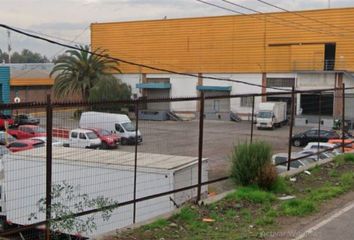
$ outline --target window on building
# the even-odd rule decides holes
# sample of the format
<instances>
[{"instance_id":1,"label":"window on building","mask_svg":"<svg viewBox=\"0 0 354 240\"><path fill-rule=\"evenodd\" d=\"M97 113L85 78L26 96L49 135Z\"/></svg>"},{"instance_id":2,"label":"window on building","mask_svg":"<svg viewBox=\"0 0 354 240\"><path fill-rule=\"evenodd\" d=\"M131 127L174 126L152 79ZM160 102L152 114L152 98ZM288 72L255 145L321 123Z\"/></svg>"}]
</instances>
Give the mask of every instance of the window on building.
<instances>
[{"instance_id":1,"label":"window on building","mask_svg":"<svg viewBox=\"0 0 354 240\"><path fill-rule=\"evenodd\" d=\"M268 87L287 87L291 88L293 85L294 87L295 79L296 78L267 78L266 85Z\"/></svg>"},{"instance_id":2,"label":"window on building","mask_svg":"<svg viewBox=\"0 0 354 240\"><path fill-rule=\"evenodd\" d=\"M253 102L253 98L252 96L248 96L246 97L241 97L241 102L240 106L243 107L252 107Z\"/></svg>"}]
</instances>

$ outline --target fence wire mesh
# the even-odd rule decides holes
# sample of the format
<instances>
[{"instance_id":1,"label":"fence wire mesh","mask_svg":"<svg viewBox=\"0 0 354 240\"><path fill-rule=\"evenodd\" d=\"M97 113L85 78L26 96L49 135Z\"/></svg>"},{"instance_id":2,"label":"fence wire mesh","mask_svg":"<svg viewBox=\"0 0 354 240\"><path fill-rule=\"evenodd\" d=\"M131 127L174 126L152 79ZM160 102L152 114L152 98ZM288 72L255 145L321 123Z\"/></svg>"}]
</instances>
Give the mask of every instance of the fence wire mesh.
<instances>
[{"instance_id":1,"label":"fence wire mesh","mask_svg":"<svg viewBox=\"0 0 354 240\"><path fill-rule=\"evenodd\" d=\"M10 128L4 127L1 185L1 202L2 236L25 236L28 240L63 234L92 237L150 219L177 209L187 202L195 202L208 196L231 189L235 186L229 178L232 163L231 156L233 149L240 143L263 141L271 144L274 155L272 160L280 172L286 171L289 163L291 168L299 167L297 163L309 158L314 162L321 160L322 154L334 151L331 147L314 146L315 151L298 154L308 142L327 142L325 131L334 132L331 128L337 129L337 139L333 146L340 150L344 142L346 148L351 149L352 144L349 133L353 126L354 118L350 107L354 98L350 90L344 94L340 90L328 91L312 91L291 93L235 96L202 94L199 98L124 101L95 103L38 103L3 105L2 110L16 120ZM178 113L166 111L149 110L149 106L178 108L182 104L196 107L199 111ZM262 113L265 109L262 103L281 102L283 112L267 116ZM313 139L301 139L298 145L294 137L306 133L308 138L315 127ZM230 102L238 104L241 110L236 113L230 109ZM343 140L343 129L348 139ZM290 121L293 112L295 121ZM20 116L28 116L20 121ZM277 120L280 114L283 118Z\"/></svg>"}]
</instances>

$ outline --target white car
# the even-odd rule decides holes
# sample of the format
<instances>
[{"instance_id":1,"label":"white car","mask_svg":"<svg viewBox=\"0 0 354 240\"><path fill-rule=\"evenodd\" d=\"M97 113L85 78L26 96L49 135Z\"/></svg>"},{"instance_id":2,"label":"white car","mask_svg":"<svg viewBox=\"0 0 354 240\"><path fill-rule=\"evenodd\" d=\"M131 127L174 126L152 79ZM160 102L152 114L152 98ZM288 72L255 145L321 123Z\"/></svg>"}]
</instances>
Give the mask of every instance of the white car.
<instances>
[{"instance_id":1,"label":"white car","mask_svg":"<svg viewBox=\"0 0 354 240\"><path fill-rule=\"evenodd\" d=\"M317 161L318 160L322 160L334 157L335 155L330 152L322 152L318 154L318 151L315 149L312 149L308 150L304 150L298 153L301 154L306 155L310 155L312 156L308 156L308 157L313 159Z\"/></svg>"},{"instance_id":2,"label":"white car","mask_svg":"<svg viewBox=\"0 0 354 240\"><path fill-rule=\"evenodd\" d=\"M77 128L79 129L74 129L70 131L69 136L69 140L62 145L65 147L70 147L89 148L100 148L102 143L101 141L96 134L91 130Z\"/></svg>"},{"instance_id":3,"label":"white car","mask_svg":"<svg viewBox=\"0 0 354 240\"><path fill-rule=\"evenodd\" d=\"M323 150L325 150L337 147L337 145L325 142L310 142L302 149L305 150L317 150L319 146L320 151ZM328 151L328 152L332 152L334 155L338 155L341 154L341 150L340 148L336 148L336 149Z\"/></svg>"},{"instance_id":4,"label":"white car","mask_svg":"<svg viewBox=\"0 0 354 240\"><path fill-rule=\"evenodd\" d=\"M274 165L276 165L277 172L279 173L287 171L287 165L288 157L288 153L277 153L279 154L274 154L272 157L272 161ZM315 163L317 161L312 158L311 158L306 157L301 159L293 161L290 162L290 170L298 168L303 167L309 164ZM291 159L295 159L300 157L305 156L305 154L293 153L291 153Z\"/></svg>"},{"instance_id":5,"label":"white car","mask_svg":"<svg viewBox=\"0 0 354 240\"><path fill-rule=\"evenodd\" d=\"M53 138L52 141L52 146L63 146L63 142L56 140L58 139ZM39 140L46 144L47 138L48 137L34 137L30 139Z\"/></svg>"}]
</instances>

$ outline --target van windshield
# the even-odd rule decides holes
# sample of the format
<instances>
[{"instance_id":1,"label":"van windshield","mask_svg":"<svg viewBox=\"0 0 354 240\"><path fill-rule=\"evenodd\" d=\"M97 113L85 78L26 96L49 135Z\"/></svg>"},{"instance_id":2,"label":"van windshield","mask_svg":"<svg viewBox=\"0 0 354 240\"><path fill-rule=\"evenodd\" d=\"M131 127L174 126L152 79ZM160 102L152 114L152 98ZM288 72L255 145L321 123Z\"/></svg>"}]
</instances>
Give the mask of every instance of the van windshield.
<instances>
[{"instance_id":1,"label":"van windshield","mask_svg":"<svg viewBox=\"0 0 354 240\"><path fill-rule=\"evenodd\" d=\"M120 124L123 126L126 131L133 132L135 131L135 127L134 124L133 126L131 122L128 122Z\"/></svg>"},{"instance_id":2,"label":"van windshield","mask_svg":"<svg viewBox=\"0 0 354 240\"><path fill-rule=\"evenodd\" d=\"M272 112L259 112L257 117L262 118L272 118Z\"/></svg>"}]
</instances>

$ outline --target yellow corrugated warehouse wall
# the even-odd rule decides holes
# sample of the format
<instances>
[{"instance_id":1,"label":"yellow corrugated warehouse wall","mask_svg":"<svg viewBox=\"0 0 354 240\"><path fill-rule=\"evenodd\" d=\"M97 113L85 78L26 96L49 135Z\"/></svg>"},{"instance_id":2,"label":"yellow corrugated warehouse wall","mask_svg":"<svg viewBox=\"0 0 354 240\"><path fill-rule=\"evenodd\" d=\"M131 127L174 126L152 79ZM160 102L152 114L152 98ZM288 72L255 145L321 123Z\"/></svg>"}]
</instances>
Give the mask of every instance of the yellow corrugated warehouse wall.
<instances>
[{"instance_id":1,"label":"yellow corrugated warehouse wall","mask_svg":"<svg viewBox=\"0 0 354 240\"><path fill-rule=\"evenodd\" d=\"M297 70L323 70L325 46L326 43L336 43L336 70L354 70L354 8L344 8L296 12L302 16L289 13L256 14L252 15L191 18L109 23L96 23L91 25L91 39L93 48L99 48L108 49L110 55L136 62L182 72L225 73L287 72ZM155 71L125 64L121 64L121 68L124 73L151 73Z\"/></svg>"}]
</instances>

